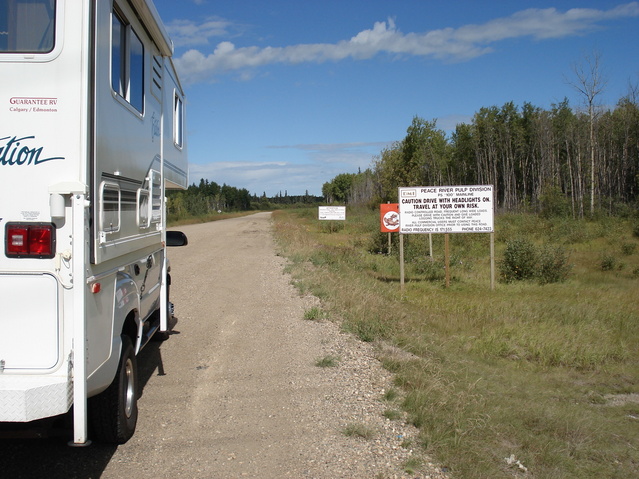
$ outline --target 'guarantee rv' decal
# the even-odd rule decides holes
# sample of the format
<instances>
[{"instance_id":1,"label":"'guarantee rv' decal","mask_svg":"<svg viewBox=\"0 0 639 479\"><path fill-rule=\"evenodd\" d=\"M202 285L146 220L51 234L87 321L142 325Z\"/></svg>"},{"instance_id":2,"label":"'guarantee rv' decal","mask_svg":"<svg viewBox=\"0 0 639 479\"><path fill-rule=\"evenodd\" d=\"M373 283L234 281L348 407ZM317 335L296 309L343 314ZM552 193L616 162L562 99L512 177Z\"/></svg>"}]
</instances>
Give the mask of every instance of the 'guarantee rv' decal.
<instances>
[{"instance_id":1,"label":"'guarantee rv' decal","mask_svg":"<svg viewBox=\"0 0 639 479\"><path fill-rule=\"evenodd\" d=\"M12 112L25 113L58 113L57 104L59 103L57 98L22 97L21 97L13 97L9 99L10 105L13 105L8 109Z\"/></svg>"},{"instance_id":2,"label":"'guarantee rv' decal","mask_svg":"<svg viewBox=\"0 0 639 479\"><path fill-rule=\"evenodd\" d=\"M0 138L0 165L5 166L7 165L12 166L36 165L53 160L63 160L65 157L43 157L44 146L37 146L31 147L30 140L35 140L35 136L28 136L19 138L15 136L11 137L8 136Z\"/></svg>"}]
</instances>

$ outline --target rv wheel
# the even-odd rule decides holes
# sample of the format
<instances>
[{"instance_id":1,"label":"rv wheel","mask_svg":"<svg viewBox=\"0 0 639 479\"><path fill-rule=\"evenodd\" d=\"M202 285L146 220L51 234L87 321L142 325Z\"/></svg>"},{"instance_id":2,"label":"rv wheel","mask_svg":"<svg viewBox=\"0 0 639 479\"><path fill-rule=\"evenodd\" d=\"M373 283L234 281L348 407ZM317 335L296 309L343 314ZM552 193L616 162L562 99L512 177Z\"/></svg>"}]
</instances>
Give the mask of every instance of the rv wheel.
<instances>
[{"instance_id":1,"label":"rv wheel","mask_svg":"<svg viewBox=\"0 0 639 479\"><path fill-rule=\"evenodd\" d=\"M122 352L117 373L112 383L105 391L90 399L89 410L93 435L96 440L107 443L116 444L123 444L131 438L136 427L138 412L137 404L138 394L137 367L136 357L130 338L122 335Z\"/></svg>"}]
</instances>

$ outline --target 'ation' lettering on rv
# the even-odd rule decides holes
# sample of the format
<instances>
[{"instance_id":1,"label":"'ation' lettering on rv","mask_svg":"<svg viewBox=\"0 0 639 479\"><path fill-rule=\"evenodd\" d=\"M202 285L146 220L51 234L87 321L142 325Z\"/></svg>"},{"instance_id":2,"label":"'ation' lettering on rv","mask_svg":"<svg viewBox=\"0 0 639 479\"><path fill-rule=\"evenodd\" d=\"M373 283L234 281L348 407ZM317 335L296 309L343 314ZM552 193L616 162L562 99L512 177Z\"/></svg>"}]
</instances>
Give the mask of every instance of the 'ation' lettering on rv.
<instances>
[{"instance_id":1,"label":"'ation' lettering on rv","mask_svg":"<svg viewBox=\"0 0 639 479\"><path fill-rule=\"evenodd\" d=\"M26 140L35 139L35 136L29 136L20 138L14 137L4 137L0 138L0 165L37 165L48 161L64 159L64 157L58 157L40 158L44 148L43 146L31 148L24 146L20 147L21 143Z\"/></svg>"}]
</instances>

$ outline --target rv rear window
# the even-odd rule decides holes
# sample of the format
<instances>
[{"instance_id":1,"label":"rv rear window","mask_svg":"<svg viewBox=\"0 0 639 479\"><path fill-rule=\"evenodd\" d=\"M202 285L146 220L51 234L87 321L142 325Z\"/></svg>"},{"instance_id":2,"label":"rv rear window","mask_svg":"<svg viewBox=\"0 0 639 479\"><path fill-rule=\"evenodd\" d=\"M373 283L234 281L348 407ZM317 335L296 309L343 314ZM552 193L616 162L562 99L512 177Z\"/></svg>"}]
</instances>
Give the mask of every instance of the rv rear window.
<instances>
[{"instance_id":1,"label":"rv rear window","mask_svg":"<svg viewBox=\"0 0 639 479\"><path fill-rule=\"evenodd\" d=\"M54 46L55 20L56 0L0 0L0 53L47 53L53 50Z\"/></svg>"}]
</instances>

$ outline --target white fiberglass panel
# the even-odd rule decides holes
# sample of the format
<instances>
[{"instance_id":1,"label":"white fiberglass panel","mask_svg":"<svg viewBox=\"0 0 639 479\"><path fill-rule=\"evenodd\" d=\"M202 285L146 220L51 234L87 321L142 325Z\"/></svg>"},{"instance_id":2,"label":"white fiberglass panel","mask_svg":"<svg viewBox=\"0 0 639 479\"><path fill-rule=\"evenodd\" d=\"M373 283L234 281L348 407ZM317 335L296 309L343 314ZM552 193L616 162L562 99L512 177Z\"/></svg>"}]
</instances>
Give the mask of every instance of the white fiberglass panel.
<instances>
[{"instance_id":1,"label":"white fiberglass panel","mask_svg":"<svg viewBox=\"0 0 639 479\"><path fill-rule=\"evenodd\" d=\"M4 370L19 369L50 369L57 363L59 338L57 281L53 276L45 274L31 275L0 275L0 289L7 298L0 309L0 361L4 361Z\"/></svg>"}]
</instances>

